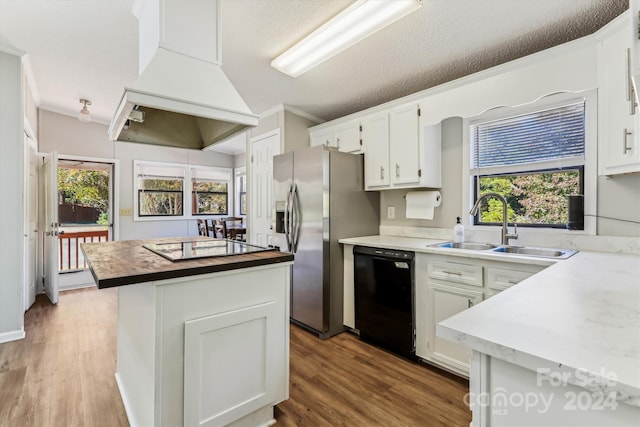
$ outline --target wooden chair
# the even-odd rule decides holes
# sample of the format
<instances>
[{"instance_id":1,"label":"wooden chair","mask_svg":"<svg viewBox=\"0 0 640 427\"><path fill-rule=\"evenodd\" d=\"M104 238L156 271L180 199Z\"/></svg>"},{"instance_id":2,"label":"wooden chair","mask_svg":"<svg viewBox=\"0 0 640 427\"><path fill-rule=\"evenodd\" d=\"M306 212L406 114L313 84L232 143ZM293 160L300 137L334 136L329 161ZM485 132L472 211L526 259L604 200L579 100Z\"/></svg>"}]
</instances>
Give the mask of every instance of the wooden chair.
<instances>
[{"instance_id":1,"label":"wooden chair","mask_svg":"<svg viewBox=\"0 0 640 427\"><path fill-rule=\"evenodd\" d=\"M230 239L244 241L245 241L246 229L243 223L244 218L240 217L227 217L222 219L225 225L225 234L229 240Z\"/></svg>"},{"instance_id":2,"label":"wooden chair","mask_svg":"<svg viewBox=\"0 0 640 427\"><path fill-rule=\"evenodd\" d=\"M208 223L207 225L208 221L205 219L197 219L197 223L198 233L201 236L209 236Z\"/></svg>"},{"instance_id":3,"label":"wooden chair","mask_svg":"<svg viewBox=\"0 0 640 427\"><path fill-rule=\"evenodd\" d=\"M213 233L213 237L222 239L226 239L227 238L227 234L226 223L223 219L217 219L213 220L213 227L212 229Z\"/></svg>"}]
</instances>

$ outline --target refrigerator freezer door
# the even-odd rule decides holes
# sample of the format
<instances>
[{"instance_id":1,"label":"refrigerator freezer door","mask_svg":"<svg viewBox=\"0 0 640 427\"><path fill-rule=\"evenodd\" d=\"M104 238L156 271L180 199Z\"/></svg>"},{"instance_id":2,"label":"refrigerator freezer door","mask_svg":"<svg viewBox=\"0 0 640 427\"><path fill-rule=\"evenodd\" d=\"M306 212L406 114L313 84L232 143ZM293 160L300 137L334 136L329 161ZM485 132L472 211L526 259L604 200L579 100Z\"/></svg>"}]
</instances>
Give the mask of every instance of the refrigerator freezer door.
<instances>
[{"instance_id":1,"label":"refrigerator freezer door","mask_svg":"<svg viewBox=\"0 0 640 427\"><path fill-rule=\"evenodd\" d=\"M328 153L321 146L297 151L294 156L294 173L295 199L294 203L295 255L292 271L292 282L291 318L320 332L328 331L328 295L329 289L324 282L329 277L323 273L325 269L325 256L323 236L323 224L327 222L328 208L324 202L328 203Z\"/></svg>"}]
</instances>

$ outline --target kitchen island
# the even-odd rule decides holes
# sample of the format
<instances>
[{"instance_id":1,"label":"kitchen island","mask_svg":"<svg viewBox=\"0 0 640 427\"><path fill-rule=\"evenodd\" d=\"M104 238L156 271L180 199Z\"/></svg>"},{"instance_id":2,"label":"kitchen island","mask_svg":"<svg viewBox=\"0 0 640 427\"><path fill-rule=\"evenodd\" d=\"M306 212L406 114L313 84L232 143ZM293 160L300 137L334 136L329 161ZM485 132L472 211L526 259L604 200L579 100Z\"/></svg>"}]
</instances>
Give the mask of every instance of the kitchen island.
<instances>
[{"instance_id":1,"label":"kitchen island","mask_svg":"<svg viewBox=\"0 0 640 427\"><path fill-rule=\"evenodd\" d=\"M191 246L225 241L198 237L82 244L82 249L98 288L119 286L117 371L116 378L130 424L134 426L190 426L199 425L266 426L274 423L273 406L288 398L289 360L289 296L291 255L273 250L263 250L233 242L228 243L233 255L185 259L173 261L143 246L158 248L165 244L181 244L184 240L191 254Z\"/></svg>"}]
</instances>

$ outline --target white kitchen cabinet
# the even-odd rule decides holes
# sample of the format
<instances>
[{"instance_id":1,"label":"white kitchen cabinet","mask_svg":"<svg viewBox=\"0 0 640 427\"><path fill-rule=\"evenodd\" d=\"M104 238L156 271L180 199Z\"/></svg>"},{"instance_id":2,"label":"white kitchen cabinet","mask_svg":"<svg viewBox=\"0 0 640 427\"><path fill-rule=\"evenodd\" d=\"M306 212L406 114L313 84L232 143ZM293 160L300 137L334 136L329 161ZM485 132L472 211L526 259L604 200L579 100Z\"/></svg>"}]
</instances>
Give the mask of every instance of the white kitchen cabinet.
<instances>
[{"instance_id":1,"label":"white kitchen cabinet","mask_svg":"<svg viewBox=\"0 0 640 427\"><path fill-rule=\"evenodd\" d=\"M598 47L599 125L600 153L601 175L613 175L625 173L640 172L640 140L637 126L639 114L631 78L632 63L630 30L628 25L624 25L609 33L601 40Z\"/></svg>"},{"instance_id":2,"label":"white kitchen cabinet","mask_svg":"<svg viewBox=\"0 0 640 427\"><path fill-rule=\"evenodd\" d=\"M339 151L353 153L361 152L362 146L360 120L356 121L352 121L336 125L333 130L335 145Z\"/></svg>"},{"instance_id":3,"label":"white kitchen cabinet","mask_svg":"<svg viewBox=\"0 0 640 427\"><path fill-rule=\"evenodd\" d=\"M378 190L388 188L390 183L389 176L389 116L387 111L363 118L362 123L362 136L364 148L365 190Z\"/></svg>"},{"instance_id":4,"label":"white kitchen cabinet","mask_svg":"<svg viewBox=\"0 0 640 427\"><path fill-rule=\"evenodd\" d=\"M488 267L486 269L486 285L489 290L498 292L507 289L512 286L531 276L531 275L535 273L530 271L516 270L510 268ZM523 269L526 266L522 266ZM517 265L513 267L517 267Z\"/></svg>"},{"instance_id":5,"label":"white kitchen cabinet","mask_svg":"<svg viewBox=\"0 0 640 427\"><path fill-rule=\"evenodd\" d=\"M335 147L335 143L333 135L333 127L325 128L316 130L310 131L310 146L314 146L323 145L330 147Z\"/></svg>"},{"instance_id":6,"label":"white kitchen cabinet","mask_svg":"<svg viewBox=\"0 0 640 427\"><path fill-rule=\"evenodd\" d=\"M325 127L318 129L310 130L310 146L324 145L330 147L337 148L339 151L359 154L362 150L361 128L359 119L337 124L335 126Z\"/></svg>"},{"instance_id":7,"label":"white kitchen cabinet","mask_svg":"<svg viewBox=\"0 0 640 427\"><path fill-rule=\"evenodd\" d=\"M390 110L389 115L389 128L390 134L389 157L389 164L391 173L390 180L392 185L399 184L417 184L420 179L420 165L419 158L420 154L419 145L419 106L416 104L408 104Z\"/></svg>"},{"instance_id":8,"label":"white kitchen cabinet","mask_svg":"<svg viewBox=\"0 0 640 427\"><path fill-rule=\"evenodd\" d=\"M537 263L507 262L466 258L461 256L444 256L428 254L416 254L415 287L416 356L464 376L469 375L469 364L470 350L464 347L436 337L436 327L437 323L462 311L512 286L544 269L547 265Z\"/></svg>"},{"instance_id":9,"label":"white kitchen cabinet","mask_svg":"<svg viewBox=\"0 0 640 427\"><path fill-rule=\"evenodd\" d=\"M428 357L432 360L440 363L451 370L468 375L471 353L471 349L436 336L435 331L435 325L439 322L448 318L469 308L483 300L483 291L471 290L459 285L453 286L436 282L430 281L428 286L430 319L433 326L430 330L430 336L428 344Z\"/></svg>"},{"instance_id":10,"label":"white kitchen cabinet","mask_svg":"<svg viewBox=\"0 0 640 427\"><path fill-rule=\"evenodd\" d=\"M365 159L365 190L405 189L412 188L439 188L441 184L441 145L440 124L432 125L422 125L420 121L420 109L417 103L402 105L362 119L362 140Z\"/></svg>"}]
</instances>

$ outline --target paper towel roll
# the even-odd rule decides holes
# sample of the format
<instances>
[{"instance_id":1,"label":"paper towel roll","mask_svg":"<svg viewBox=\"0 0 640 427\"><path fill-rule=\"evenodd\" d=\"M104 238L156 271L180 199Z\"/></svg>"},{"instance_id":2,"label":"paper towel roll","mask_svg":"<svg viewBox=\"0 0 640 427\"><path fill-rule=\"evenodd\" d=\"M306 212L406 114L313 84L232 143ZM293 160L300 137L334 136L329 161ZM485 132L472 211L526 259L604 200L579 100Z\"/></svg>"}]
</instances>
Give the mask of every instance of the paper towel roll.
<instances>
[{"instance_id":1,"label":"paper towel roll","mask_svg":"<svg viewBox=\"0 0 640 427\"><path fill-rule=\"evenodd\" d=\"M406 193L406 218L426 219L433 220L434 208L440 206L441 202L441 195L439 191L414 191Z\"/></svg>"}]
</instances>

